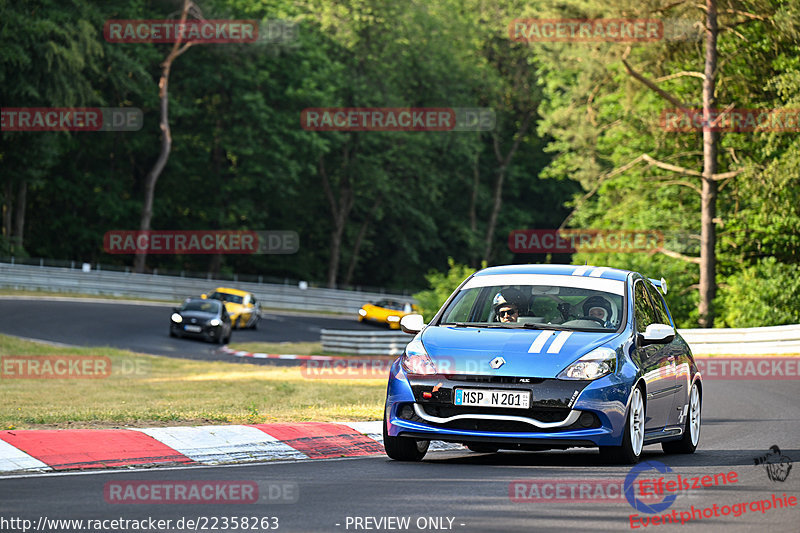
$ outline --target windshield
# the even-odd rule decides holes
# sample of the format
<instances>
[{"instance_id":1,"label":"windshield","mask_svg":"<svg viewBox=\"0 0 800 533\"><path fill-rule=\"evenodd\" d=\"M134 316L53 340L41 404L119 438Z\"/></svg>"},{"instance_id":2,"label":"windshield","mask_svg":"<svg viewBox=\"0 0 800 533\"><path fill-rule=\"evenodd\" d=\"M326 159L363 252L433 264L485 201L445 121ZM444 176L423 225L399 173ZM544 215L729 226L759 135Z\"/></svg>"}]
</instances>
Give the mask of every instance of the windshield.
<instances>
[{"instance_id":1,"label":"windshield","mask_svg":"<svg viewBox=\"0 0 800 533\"><path fill-rule=\"evenodd\" d=\"M219 292L213 292L209 297L209 298L237 304L243 304L243 297L235 295Z\"/></svg>"},{"instance_id":2,"label":"windshield","mask_svg":"<svg viewBox=\"0 0 800 533\"><path fill-rule=\"evenodd\" d=\"M616 331L622 322L624 285L621 281L613 290L592 288L588 283L584 286L575 286L574 280L568 278L563 286L557 283L539 284L505 284L474 286L464 286L443 312L439 325L454 324L458 325L515 328Z\"/></svg>"},{"instance_id":3,"label":"windshield","mask_svg":"<svg viewBox=\"0 0 800 533\"><path fill-rule=\"evenodd\" d=\"M373 304L377 307L393 310L402 311L406 308L404 307L411 306L398 301L386 300L381 300Z\"/></svg>"},{"instance_id":4,"label":"windshield","mask_svg":"<svg viewBox=\"0 0 800 533\"><path fill-rule=\"evenodd\" d=\"M198 311L212 313L218 313L220 304L218 302L206 300L190 300L181 307L181 311Z\"/></svg>"}]
</instances>

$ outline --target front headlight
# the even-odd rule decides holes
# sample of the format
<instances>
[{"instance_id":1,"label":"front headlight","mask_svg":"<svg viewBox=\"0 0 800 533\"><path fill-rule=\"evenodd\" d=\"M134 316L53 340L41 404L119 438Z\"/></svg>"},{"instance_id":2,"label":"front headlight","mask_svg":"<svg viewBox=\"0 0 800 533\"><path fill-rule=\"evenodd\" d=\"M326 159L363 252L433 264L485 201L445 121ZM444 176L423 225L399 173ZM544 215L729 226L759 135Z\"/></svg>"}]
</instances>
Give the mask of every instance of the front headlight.
<instances>
[{"instance_id":1,"label":"front headlight","mask_svg":"<svg viewBox=\"0 0 800 533\"><path fill-rule=\"evenodd\" d=\"M181 315L177 313L173 313L171 316L171 318L172 322L179 323L183 322L182 321L182 317Z\"/></svg>"},{"instance_id":2,"label":"front headlight","mask_svg":"<svg viewBox=\"0 0 800 533\"><path fill-rule=\"evenodd\" d=\"M363 317L365 317L367 315L367 311L362 308L358 310L358 314Z\"/></svg>"},{"instance_id":3,"label":"front headlight","mask_svg":"<svg viewBox=\"0 0 800 533\"><path fill-rule=\"evenodd\" d=\"M557 377L560 379L585 380L594 380L611 373L615 371L616 367L616 355L615 351L609 348L598 348L583 356L563 370Z\"/></svg>"},{"instance_id":4,"label":"front headlight","mask_svg":"<svg viewBox=\"0 0 800 533\"><path fill-rule=\"evenodd\" d=\"M210 326L214 327L219 326L221 325L221 321L219 319L215 318L209 322Z\"/></svg>"},{"instance_id":5,"label":"front headlight","mask_svg":"<svg viewBox=\"0 0 800 533\"><path fill-rule=\"evenodd\" d=\"M435 365L427 353L421 341L417 340L412 340L406 347L401 359L401 365L409 374L422 375L432 375L438 373Z\"/></svg>"}]
</instances>

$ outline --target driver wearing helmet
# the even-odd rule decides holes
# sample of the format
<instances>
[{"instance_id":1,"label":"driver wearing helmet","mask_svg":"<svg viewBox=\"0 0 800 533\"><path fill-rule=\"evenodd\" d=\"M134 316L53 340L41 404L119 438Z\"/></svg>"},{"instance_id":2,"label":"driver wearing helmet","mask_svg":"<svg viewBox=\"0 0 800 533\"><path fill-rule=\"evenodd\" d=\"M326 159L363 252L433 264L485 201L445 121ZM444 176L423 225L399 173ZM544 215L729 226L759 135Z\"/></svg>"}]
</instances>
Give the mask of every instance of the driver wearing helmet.
<instances>
[{"instance_id":1,"label":"driver wearing helmet","mask_svg":"<svg viewBox=\"0 0 800 533\"><path fill-rule=\"evenodd\" d=\"M604 326L609 326L612 313L611 306L607 299L600 296L591 296L583 303L584 316L593 318L602 322Z\"/></svg>"},{"instance_id":2,"label":"driver wearing helmet","mask_svg":"<svg viewBox=\"0 0 800 533\"><path fill-rule=\"evenodd\" d=\"M497 293L494 298L492 305L495 315L495 320L504 323L515 323L518 319L520 311L526 308L524 295L518 290L513 288L507 288Z\"/></svg>"}]
</instances>

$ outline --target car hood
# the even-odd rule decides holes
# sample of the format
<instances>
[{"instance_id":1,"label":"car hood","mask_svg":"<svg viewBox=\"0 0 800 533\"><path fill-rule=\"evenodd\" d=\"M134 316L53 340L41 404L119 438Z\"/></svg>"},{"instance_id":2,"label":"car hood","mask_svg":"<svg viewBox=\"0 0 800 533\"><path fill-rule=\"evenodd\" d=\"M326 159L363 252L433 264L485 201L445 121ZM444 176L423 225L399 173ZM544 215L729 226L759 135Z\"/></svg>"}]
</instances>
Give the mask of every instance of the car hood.
<instances>
[{"instance_id":1,"label":"car hood","mask_svg":"<svg viewBox=\"0 0 800 533\"><path fill-rule=\"evenodd\" d=\"M618 336L618 332L568 332L541 330L482 328L446 326L430 326L420 334L423 345L441 373L452 374L473 374L507 376L523 376L547 378L554 377L573 361ZM499 356L506 362L494 370L489 363Z\"/></svg>"},{"instance_id":2,"label":"car hood","mask_svg":"<svg viewBox=\"0 0 800 533\"><path fill-rule=\"evenodd\" d=\"M243 304L241 304L230 302L225 302L224 304L226 309L229 314L234 313L238 314L238 313L242 311L243 307Z\"/></svg>"},{"instance_id":3,"label":"car hood","mask_svg":"<svg viewBox=\"0 0 800 533\"><path fill-rule=\"evenodd\" d=\"M208 321L214 318L216 318L216 314L209 313L200 311L181 311L179 313L184 320L185 321L193 319L200 321Z\"/></svg>"}]
</instances>

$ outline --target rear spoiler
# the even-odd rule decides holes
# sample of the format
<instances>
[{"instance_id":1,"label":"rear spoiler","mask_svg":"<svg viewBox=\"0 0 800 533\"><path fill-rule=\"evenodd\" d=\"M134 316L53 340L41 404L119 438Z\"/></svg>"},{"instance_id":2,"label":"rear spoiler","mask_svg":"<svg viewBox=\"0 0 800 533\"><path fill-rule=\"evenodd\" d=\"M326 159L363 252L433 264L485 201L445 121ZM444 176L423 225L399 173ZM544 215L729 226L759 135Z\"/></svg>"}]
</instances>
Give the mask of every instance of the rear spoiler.
<instances>
[{"instance_id":1,"label":"rear spoiler","mask_svg":"<svg viewBox=\"0 0 800 533\"><path fill-rule=\"evenodd\" d=\"M665 296L667 293L667 283L666 281L663 277L659 280L657 280L652 278L648 278L650 282L660 290Z\"/></svg>"}]
</instances>

